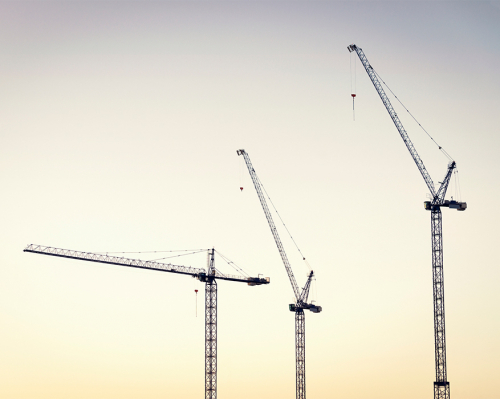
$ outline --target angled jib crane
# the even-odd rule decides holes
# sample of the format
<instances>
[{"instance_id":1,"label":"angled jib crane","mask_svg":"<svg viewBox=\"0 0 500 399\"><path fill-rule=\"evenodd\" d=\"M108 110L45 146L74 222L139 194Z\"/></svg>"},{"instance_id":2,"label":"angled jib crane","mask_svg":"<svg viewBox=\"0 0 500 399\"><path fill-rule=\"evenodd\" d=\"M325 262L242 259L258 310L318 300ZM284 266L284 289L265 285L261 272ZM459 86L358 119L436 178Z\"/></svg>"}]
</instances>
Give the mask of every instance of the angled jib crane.
<instances>
[{"instance_id":1,"label":"angled jib crane","mask_svg":"<svg viewBox=\"0 0 500 399\"><path fill-rule=\"evenodd\" d=\"M301 292L300 291L289 262L264 196L260 182L252 165L249 156L245 150L241 149L236 151L238 155L243 155L248 169L273 236L283 262L293 289L296 300L296 304L289 304L289 310L295 313L295 342L296 364L296 399L306 399L305 372L305 319L304 310L307 309L314 313L318 313L322 311L322 307L313 304L307 303L311 282L314 276L314 272L310 271L305 285Z\"/></svg>"},{"instance_id":2,"label":"angled jib crane","mask_svg":"<svg viewBox=\"0 0 500 399\"><path fill-rule=\"evenodd\" d=\"M251 286L269 284L270 278L245 277L220 273L214 266L214 248L210 252L210 258L208 270L184 266L180 266L153 261L149 261L84 252L56 248L30 244L23 250L26 252L86 261L153 270L188 275L206 283L205 296L205 399L217 399L217 285L216 280L223 280L239 282L244 282Z\"/></svg>"},{"instance_id":3,"label":"angled jib crane","mask_svg":"<svg viewBox=\"0 0 500 399\"><path fill-rule=\"evenodd\" d=\"M467 204L463 202L445 200L445 195L453 172L457 164L452 160L448 165L446 174L437 191L430 176L381 85L376 73L368 61L362 49L352 43L348 48L349 52L356 52L396 127L418 168L431 194L431 201L424 202L425 209L431 212L432 261L433 283L434 325L435 349L435 364L436 380L434 384L434 399L450 399L450 385L447 379L446 354L445 323L444 289L443 258L442 217L441 207L447 207L463 211L467 208Z\"/></svg>"}]
</instances>

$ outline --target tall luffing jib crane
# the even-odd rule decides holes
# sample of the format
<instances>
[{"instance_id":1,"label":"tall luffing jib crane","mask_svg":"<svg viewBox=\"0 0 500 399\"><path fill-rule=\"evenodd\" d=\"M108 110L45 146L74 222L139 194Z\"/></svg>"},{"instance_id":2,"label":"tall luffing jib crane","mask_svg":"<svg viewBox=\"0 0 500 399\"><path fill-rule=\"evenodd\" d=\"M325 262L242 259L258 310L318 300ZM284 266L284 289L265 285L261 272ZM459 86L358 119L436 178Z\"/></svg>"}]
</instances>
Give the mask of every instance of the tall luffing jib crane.
<instances>
[{"instance_id":1,"label":"tall luffing jib crane","mask_svg":"<svg viewBox=\"0 0 500 399\"><path fill-rule=\"evenodd\" d=\"M159 271L187 275L191 276L205 283L205 393L205 399L217 399L217 285L216 280L222 280L246 283L251 286L269 284L270 278L251 277L223 274L214 267L214 249L210 250L208 270L184 266L180 266L153 261L149 261L84 252L56 248L30 244L23 250L26 252L87 261Z\"/></svg>"},{"instance_id":2,"label":"tall luffing jib crane","mask_svg":"<svg viewBox=\"0 0 500 399\"><path fill-rule=\"evenodd\" d=\"M236 153L243 156L245 161L264 212L287 273L297 302L289 305L289 310L295 313L295 342L296 364L296 399L306 399L305 370L305 319L304 310L307 309L314 313L318 313L322 311L322 307L307 302L311 283L315 273L311 270L302 291L300 291L276 228L271 214L268 207L258 178L250 160L249 156L245 150L241 149Z\"/></svg>"},{"instance_id":3,"label":"tall luffing jib crane","mask_svg":"<svg viewBox=\"0 0 500 399\"><path fill-rule=\"evenodd\" d=\"M376 73L368 61L362 49L352 43L348 48L349 52L356 52L396 127L418 168L431 194L431 201L424 202L425 209L431 211L431 228L433 284L434 324L435 348L435 364L436 380L434 384L434 399L450 399L450 385L447 379L446 354L445 323L444 289L443 258L442 217L441 207L447 207L463 211L467 208L466 202L452 201L445 200L445 195L453 172L456 167L456 162L452 160L448 165L446 174L437 191L432 180L422 161L381 85Z\"/></svg>"}]
</instances>

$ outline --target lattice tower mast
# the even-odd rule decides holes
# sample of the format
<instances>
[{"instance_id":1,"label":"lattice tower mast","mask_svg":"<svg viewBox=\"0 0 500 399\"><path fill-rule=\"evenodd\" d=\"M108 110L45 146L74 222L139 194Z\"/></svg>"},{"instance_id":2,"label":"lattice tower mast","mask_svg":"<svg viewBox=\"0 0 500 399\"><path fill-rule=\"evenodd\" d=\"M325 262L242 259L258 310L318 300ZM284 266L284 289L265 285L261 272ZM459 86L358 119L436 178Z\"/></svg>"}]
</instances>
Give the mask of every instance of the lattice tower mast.
<instances>
[{"instance_id":1,"label":"lattice tower mast","mask_svg":"<svg viewBox=\"0 0 500 399\"><path fill-rule=\"evenodd\" d=\"M205 399L217 399L217 285L216 280L223 280L246 283L251 286L269 284L270 278L250 277L245 277L220 273L214 266L214 249L210 250L208 270L184 266L180 266L153 261L147 261L79 251L69 250L30 244L23 250L26 252L87 261L123 266L180 274L189 275L205 283Z\"/></svg>"},{"instance_id":2,"label":"lattice tower mast","mask_svg":"<svg viewBox=\"0 0 500 399\"><path fill-rule=\"evenodd\" d=\"M306 399L305 350L305 320L304 309L308 309L314 313L320 313L323 307L307 303L311 282L314 276L314 271L310 272L304 288L300 292L290 264L288 260L287 256L265 199L260 182L250 160L249 156L245 150L241 149L236 153L243 156L267 220L277 247L289 278L297 303L289 305L289 310L295 312L295 342L296 364L296 399Z\"/></svg>"},{"instance_id":3,"label":"lattice tower mast","mask_svg":"<svg viewBox=\"0 0 500 399\"><path fill-rule=\"evenodd\" d=\"M423 202L425 209L431 211L431 232L432 254L433 289L434 323L435 353L435 362L436 380L434 384L434 399L450 399L450 385L447 379L446 352L445 324L444 287L442 218L441 207L449 207L463 212L467 207L466 202L450 201L444 199L453 171L456 167L456 163L452 160L448 165L446 174L437 191L431 178L392 105L381 85L376 73L368 61L362 49L352 43L348 48L349 52L356 52L381 99L419 170L432 196L432 201Z\"/></svg>"}]
</instances>

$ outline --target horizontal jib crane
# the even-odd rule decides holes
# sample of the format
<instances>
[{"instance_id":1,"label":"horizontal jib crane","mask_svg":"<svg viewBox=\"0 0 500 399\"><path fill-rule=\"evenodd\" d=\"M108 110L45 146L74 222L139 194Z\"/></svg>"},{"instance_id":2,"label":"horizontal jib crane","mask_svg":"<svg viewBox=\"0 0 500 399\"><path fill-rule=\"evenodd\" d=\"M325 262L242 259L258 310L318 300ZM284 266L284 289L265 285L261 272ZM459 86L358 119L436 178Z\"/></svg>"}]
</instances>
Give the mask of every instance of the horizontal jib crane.
<instances>
[{"instance_id":1,"label":"horizontal jib crane","mask_svg":"<svg viewBox=\"0 0 500 399\"><path fill-rule=\"evenodd\" d=\"M220 273L214 266L214 249L210 250L210 262L207 270L158 262L112 256L94 253L84 252L31 244L24 249L25 252L93 262L151 270L188 275L193 277L206 284L205 297L205 399L217 399L217 287L216 280L223 280L247 283L251 286L270 284L269 278L239 276Z\"/></svg>"},{"instance_id":2,"label":"horizontal jib crane","mask_svg":"<svg viewBox=\"0 0 500 399\"><path fill-rule=\"evenodd\" d=\"M52 247L30 244L22 251L33 253L53 256L81 260L123 266L160 271L180 274L189 275L203 282L215 279L240 282L244 282L252 286L256 285L269 284L270 278L250 277L246 277L221 273L214 268L210 271L203 269L169 264L153 261L148 261L137 259L126 258L86 252L56 248Z\"/></svg>"}]
</instances>

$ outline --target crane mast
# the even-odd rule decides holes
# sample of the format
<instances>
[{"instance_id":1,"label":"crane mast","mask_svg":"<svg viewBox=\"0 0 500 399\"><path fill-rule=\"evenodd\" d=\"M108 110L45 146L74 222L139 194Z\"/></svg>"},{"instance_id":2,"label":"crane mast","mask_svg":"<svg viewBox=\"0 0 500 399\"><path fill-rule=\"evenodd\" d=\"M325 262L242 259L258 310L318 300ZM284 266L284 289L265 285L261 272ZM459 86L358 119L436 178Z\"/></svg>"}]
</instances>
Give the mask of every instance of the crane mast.
<instances>
[{"instance_id":1,"label":"crane mast","mask_svg":"<svg viewBox=\"0 0 500 399\"><path fill-rule=\"evenodd\" d=\"M162 263L154 261L149 261L84 252L30 244L22 251L32 253L101 263L145 269L189 275L205 283L205 399L217 399L217 286L216 279L239 282L245 282L251 286L271 283L269 278L251 277L245 277L220 273L214 266L214 248L210 252L208 270Z\"/></svg>"},{"instance_id":2,"label":"crane mast","mask_svg":"<svg viewBox=\"0 0 500 399\"><path fill-rule=\"evenodd\" d=\"M368 61L362 49L352 43L348 48L349 52L356 52L397 129L419 170L432 196L432 201L423 202L425 209L431 211L431 234L432 256L433 292L434 324L435 352L435 367L436 379L434 383L434 399L450 399L450 385L447 379L446 352L445 321L444 290L442 220L441 206L464 211L468 205L464 202L444 200L453 171L456 167L455 161L449 162L446 175L436 192L433 181L395 111L380 82L376 73Z\"/></svg>"},{"instance_id":3,"label":"crane mast","mask_svg":"<svg viewBox=\"0 0 500 399\"><path fill-rule=\"evenodd\" d=\"M286 270L296 298L296 304L289 304L289 310L295 313L295 341L296 363L296 399L306 399L305 374L305 318L304 309L308 309L314 313L320 313L323 307L307 303L311 282L314 276L314 272L310 271L306 283L301 292L300 292L290 264L265 199L260 182L258 178L251 162L249 156L245 150L241 149L236 153L243 156L267 220L279 252Z\"/></svg>"},{"instance_id":4,"label":"crane mast","mask_svg":"<svg viewBox=\"0 0 500 399\"><path fill-rule=\"evenodd\" d=\"M205 399L217 399L217 284L215 278L208 277L205 286ZM214 253L212 249L209 264L207 276L212 276L215 274L214 259Z\"/></svg>"}]
</instances>

